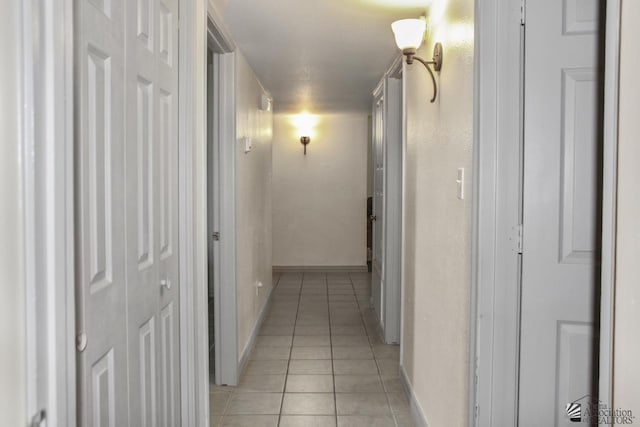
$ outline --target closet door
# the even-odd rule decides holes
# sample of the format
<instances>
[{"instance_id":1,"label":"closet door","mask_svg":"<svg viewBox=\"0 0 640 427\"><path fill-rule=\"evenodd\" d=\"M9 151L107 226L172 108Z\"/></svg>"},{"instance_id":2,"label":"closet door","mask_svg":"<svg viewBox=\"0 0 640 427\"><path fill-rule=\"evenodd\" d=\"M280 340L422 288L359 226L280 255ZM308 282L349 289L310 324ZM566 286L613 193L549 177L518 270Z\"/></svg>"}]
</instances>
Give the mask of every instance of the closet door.
<instances>
[{"instance_id":1,"label":"closet door","mask_svg":"<svg viewBox=\"0 0 640 427\"><path fill-rule=\"evenodd\" d=\"M128 425L129 402L127 392L127 341L126 337L127 287L125 269L126 242L124 237L125 223L125 205L124 182L125 171L124 92L124 33L125 25L124 0L79 0L75 3L76 41L75 54L76 96L76 146L77 242L76 249L78 271L76 280L78 372L78 425L100 427L119 427Z\"/></svg>"},{"instance_id":2,"label":"closet door","mask_svg":"<svg viewBox=\"0 0 640 427\"><path fill-rule=\"evenodd\" d=\"M562 426L599 424L589 416L589 409L597 408L599 338L598 333L602 188L602 87L603 66L600 45L604 32L603 2L599 0L571 1L537 0L526 3L524 105L524 162L522 286L519 410L519 426Z\"/></svg>"},{"instance_id":3,"label":"closet door","mask_svg":"<svg viewBox=\"0 0 640 427\"><path fill-rule=\"evenodd\" d=\"M76 68L78 83L76 94L77 140L78 285L77 289L79 390L78 395L79 426L175 426L180 425L178 235L178 0L76 0Z\"/></svg>"},{"instance_id":4,"label":"closet door","mask_svg":"<svg viewBox=\"0 0 640 427\"><path fill-rule=\"evenodd\" d=\"M126 69L127 99L125 107L127 124L126 129L126 214L128 313L130 420L132 426L179 426L179 403L178 247L178 214L177 171L178 151L177 114L177 0L138 0L127 4Z\"/></svg>"}]
</instances>

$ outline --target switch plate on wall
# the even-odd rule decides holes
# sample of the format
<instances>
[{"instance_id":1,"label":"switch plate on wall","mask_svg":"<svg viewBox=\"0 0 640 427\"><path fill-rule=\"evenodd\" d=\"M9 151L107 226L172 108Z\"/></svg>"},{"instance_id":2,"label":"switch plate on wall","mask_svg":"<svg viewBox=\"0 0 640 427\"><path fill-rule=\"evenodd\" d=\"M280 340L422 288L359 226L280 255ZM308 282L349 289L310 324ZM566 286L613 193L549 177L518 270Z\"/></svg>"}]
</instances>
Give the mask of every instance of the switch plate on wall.
<instances>
[{"instance_id":1,"label":"switch plate on wall","mask_svg":"<svg viewBox=\"0 0 640 427\"><path fill-rule=\"evenodd\" d=\"M244 152L247 153L251 151L252 149L252 139L249 137L245 137L243 138L244 148Z\"/></svg>"},{"instance_id":2,"label":"switch plate on wall","mask_svg":"<svg viewBox=\"0 0 640 427\"><path fill-rule=\"evenodd\" d=\"M456 179L457 187L457 195L458 199L463 200L464 200L464 178L465 172L464 168L458 168L457 175L457 181Z\"/></svg>"}]
</instances>

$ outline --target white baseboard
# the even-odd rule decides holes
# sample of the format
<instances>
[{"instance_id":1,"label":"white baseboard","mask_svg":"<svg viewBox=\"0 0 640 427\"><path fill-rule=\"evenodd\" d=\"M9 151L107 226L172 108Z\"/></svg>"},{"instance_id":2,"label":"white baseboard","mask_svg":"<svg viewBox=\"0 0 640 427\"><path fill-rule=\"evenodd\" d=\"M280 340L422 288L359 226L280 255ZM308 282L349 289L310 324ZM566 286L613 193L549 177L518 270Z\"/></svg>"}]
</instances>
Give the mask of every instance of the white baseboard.
<instances>
[{"instance_id":1,"label":"white baseboard","mask_svg":"<svg viewBox=\"0 0 640 427\"><path fill-rule=\"evenodd\" d=\"M418 427L429 427L427 419L422 408L417 400L411 384L409 380L406 372L404 366L400 365L400 379L409 400L410 407L410 411L414 424Z\"/></svg>"},{"instance_id":2,"label":"white baseboard","mask_svg":"<svg viewBox=\"0 0 640 427\"><path fill-rule=\"evenodd\" d=\"M250 355L255 345L256 340L265 317L271 306L272 301L272 297L274 293L274 288L271 288L269 295L266 302L261 310L257 320L251 333L250 338L245 347L240 358L238 368L238 383L240 379L249 360Z\"/></svg>"},{"instance_id":3,"label":"white baseboard","mask_svg":"<svg viewBox=\"0 0 640 427\"><path fill-rule=\"evenodd\" d=\"M273 271L277 273L294 272L354 272L352 273L368 272L368 268L366 264L362 266L273 266Z\"/></svg>"}]
</instances>

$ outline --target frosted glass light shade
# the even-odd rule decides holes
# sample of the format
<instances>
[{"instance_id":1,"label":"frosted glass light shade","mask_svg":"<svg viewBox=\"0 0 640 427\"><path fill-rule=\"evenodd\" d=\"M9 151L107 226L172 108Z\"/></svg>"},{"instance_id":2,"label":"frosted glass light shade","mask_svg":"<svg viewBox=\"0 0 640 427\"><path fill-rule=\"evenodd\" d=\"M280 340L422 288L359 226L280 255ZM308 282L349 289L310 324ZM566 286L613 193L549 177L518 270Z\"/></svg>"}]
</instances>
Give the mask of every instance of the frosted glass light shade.
<instances>
[{"instance_id":1,"label":"frosted glass light shade","mask_svg":"<svg viewBox=\"0 0 640 427\"><path fill-rule=\"evenodd\" d=\"M401 50L408 49L418 49L422 43L426 27L426 21L423 19L404 19L393 22L391 26L395 37L396 44Z\"/></svg>"}]
</instances>

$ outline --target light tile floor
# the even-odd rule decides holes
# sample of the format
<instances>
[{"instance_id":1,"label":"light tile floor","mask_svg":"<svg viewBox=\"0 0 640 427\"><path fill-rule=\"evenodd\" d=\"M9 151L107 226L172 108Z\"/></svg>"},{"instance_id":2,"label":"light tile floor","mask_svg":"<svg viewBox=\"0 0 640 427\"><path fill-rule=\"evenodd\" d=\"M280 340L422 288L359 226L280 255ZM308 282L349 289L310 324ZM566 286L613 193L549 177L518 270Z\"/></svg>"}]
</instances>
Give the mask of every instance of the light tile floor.
<instances>
[{"instance_id":1,"label":"light tile floor","mask_svg":"<svg viewBox=\"0 0 640 427\"><path fill-rule=\"evenodd\" d=\"M246 368L238 387L211 386L211 426L288 427L292 426L311 427L397 427L412 426L408 402L399 378L399 346L384 344L379 336L375 316L370 307L370 275L366 273L286 273L274 276L275 287L270 310L265 319Z\"/></svg>"}]
</instances>

